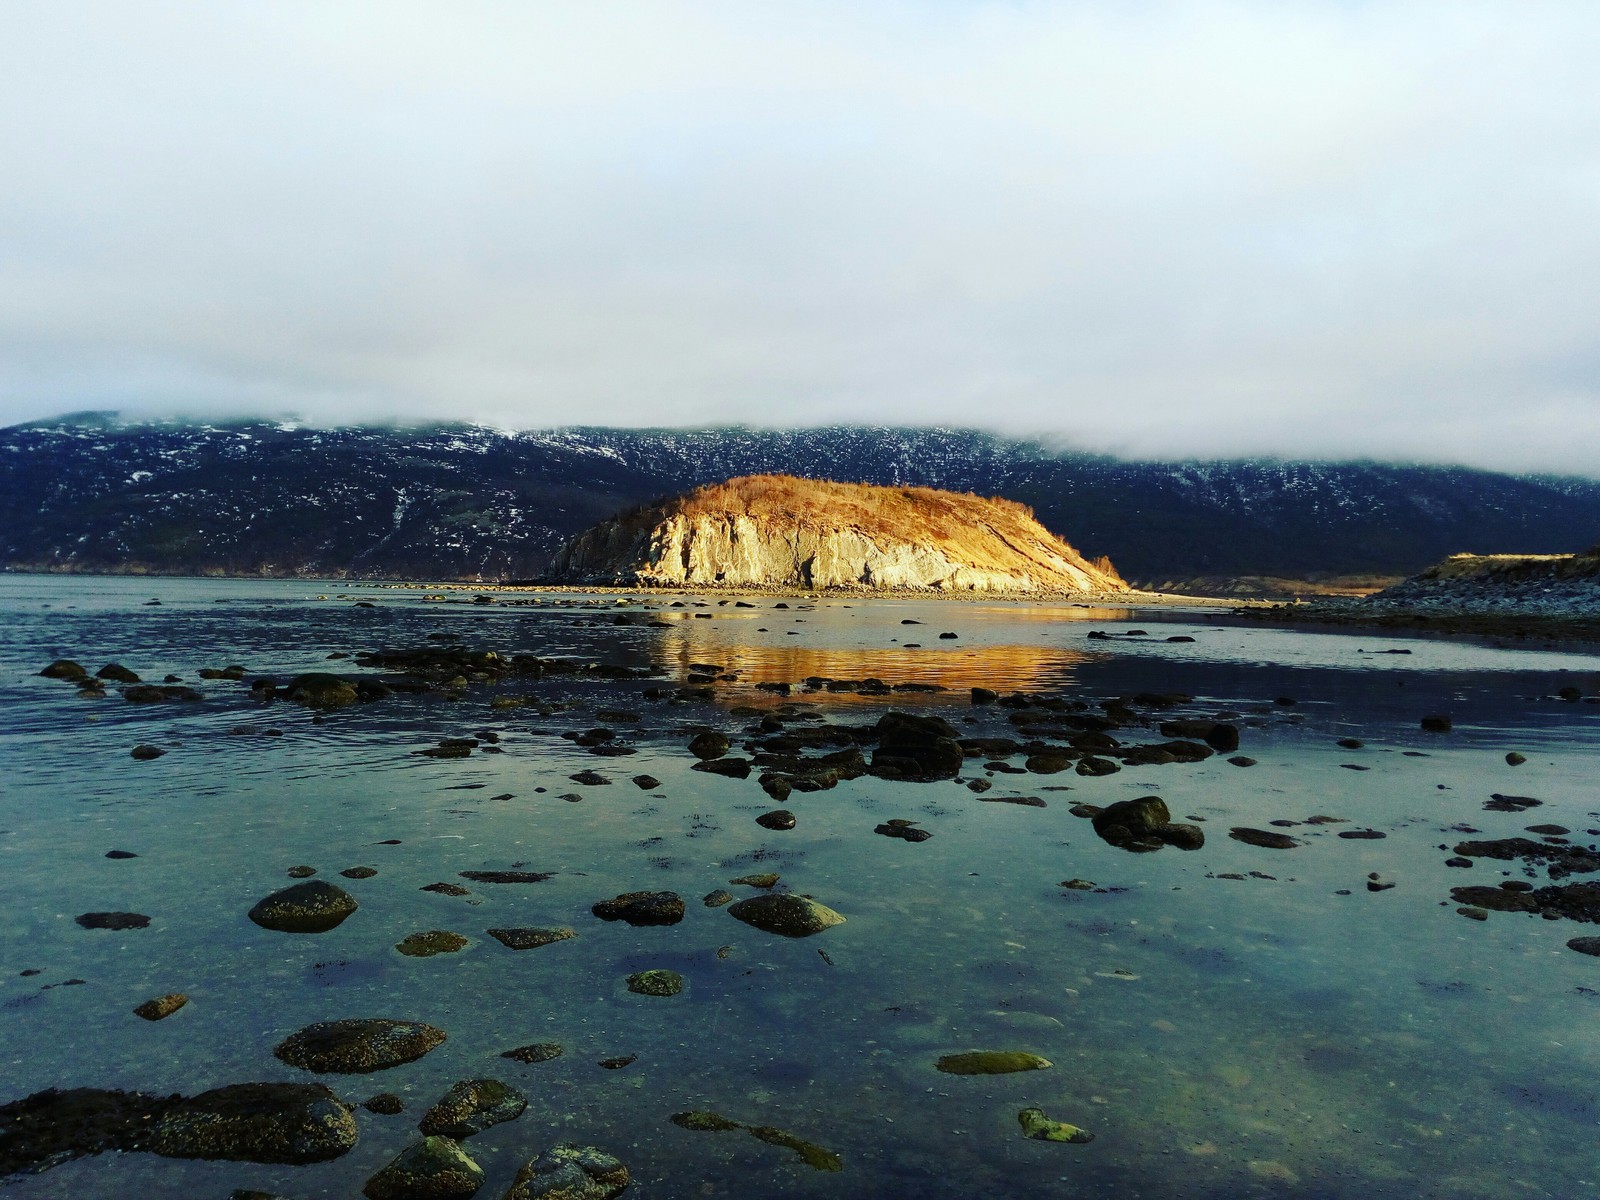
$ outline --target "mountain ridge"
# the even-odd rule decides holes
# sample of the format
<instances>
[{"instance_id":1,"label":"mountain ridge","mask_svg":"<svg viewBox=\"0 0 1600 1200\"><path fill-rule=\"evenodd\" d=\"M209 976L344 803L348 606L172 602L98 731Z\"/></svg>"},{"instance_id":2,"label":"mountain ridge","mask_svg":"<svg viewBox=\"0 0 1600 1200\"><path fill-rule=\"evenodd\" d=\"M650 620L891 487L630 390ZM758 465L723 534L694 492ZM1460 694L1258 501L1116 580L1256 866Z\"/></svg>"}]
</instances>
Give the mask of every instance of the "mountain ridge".
<instances>
[{"instance_id":1,"label":"mountain ridge","mask_svg":"<svg viewBox=\"0 0 1600 1200\"><path fill-rule=\"evenodd\" d=\"M565 428L511 433L465 424L320 429L291 421L140 422L100 413L0 428L0 568L19 570L460 579L537 577L564 539L624 509L737 475L770 472L1001 495L1033 508L1045 528L1068 535L1087 556L1109 555L1131 581L1168 581L1200 576L1305 576L1311 572L1408 575L1454 552L1569 552L1592 543L1600 526L1600 481L1571 477L1524 477L1454 467L1271 460L1137 462L969 430L852 426L798 430Z\"/></svg>"}]
</instances>

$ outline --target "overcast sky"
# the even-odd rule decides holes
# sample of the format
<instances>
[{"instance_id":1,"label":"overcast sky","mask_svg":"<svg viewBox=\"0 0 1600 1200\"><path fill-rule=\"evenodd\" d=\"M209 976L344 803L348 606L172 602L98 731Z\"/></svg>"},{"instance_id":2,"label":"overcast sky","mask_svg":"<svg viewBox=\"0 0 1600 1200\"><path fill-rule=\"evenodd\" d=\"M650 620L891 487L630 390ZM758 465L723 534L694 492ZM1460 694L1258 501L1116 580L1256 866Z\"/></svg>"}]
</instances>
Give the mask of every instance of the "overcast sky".
<instances>
[{"instance_id":1,"label":"overcast sky","mask_svg":"<svg viewBox=\"0 0 1600 1200\"><path fill-rule=\"evenodd\" d=\"M0 0L0 425L85 408L212 414L296 414L321 423L460 417L506 426L889 423L973 425L1134 455L1371 456L1600 473L1600 2L1443 0L959 2L617 2Z\"/></svg>"}]
</instances>

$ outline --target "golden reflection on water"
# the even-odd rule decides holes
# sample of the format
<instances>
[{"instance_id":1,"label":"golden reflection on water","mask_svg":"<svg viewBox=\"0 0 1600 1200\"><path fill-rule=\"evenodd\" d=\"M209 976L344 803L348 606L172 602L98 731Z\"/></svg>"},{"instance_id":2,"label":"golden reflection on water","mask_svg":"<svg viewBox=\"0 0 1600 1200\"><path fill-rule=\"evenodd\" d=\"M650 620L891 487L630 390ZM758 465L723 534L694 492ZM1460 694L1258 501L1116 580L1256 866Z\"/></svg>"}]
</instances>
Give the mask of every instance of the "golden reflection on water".
<instances>
[{"instance_id":1,"label":"golden reflection on water","mask_svg":"<svg viewBox=\"0 0 1600 1200\"><path fill-rule=\"evenodd\" d=\"M997 645L962 646L959 642L922 644L921 648L814 646L792 643L765 645L729 641L685 627L683 637L671 639L658 649L662 665L688 674L692 664L715 665L725 673L738 673L740 683L785 682L798 686L808 677L848 680L880 679L888 684L915 683L938 685L962 694L975 685L1008 692L1061 686L1070 681L1073 666L1090 660L1091 654L1055 646ZM822 693L842 699L856 698L843 693Z\"/></svg>"}]
</instances>

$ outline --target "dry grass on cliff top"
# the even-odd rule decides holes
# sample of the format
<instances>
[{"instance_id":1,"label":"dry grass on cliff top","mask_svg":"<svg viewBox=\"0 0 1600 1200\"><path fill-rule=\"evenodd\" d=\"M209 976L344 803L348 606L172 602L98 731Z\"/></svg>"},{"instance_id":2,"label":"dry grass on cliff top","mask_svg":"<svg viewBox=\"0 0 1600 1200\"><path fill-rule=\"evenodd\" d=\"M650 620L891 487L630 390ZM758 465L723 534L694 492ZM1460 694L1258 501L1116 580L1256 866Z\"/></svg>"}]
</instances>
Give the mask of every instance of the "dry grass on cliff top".
<instances>
[{"instance_id":1,"label":"dry grass on cliff top","mask_svg":"<svg viewBox=\"0 0 1600 1200\"><path fill-rule=\"evenodd\" d=\"M854 528L878 540L939 545L951 558L980 564L995 558L997 536L1022 558L1031 558L1029 551L1052 553L1075 564L1119 578L1108 559L1087 562L1076 550L1037 522L1031 509L1014 501L920 487L893 487L805 479L784 475L750 475L699 488L657 510L692 517L738 513L762 522L801 528Z\"/></svg>"}]
</instances>

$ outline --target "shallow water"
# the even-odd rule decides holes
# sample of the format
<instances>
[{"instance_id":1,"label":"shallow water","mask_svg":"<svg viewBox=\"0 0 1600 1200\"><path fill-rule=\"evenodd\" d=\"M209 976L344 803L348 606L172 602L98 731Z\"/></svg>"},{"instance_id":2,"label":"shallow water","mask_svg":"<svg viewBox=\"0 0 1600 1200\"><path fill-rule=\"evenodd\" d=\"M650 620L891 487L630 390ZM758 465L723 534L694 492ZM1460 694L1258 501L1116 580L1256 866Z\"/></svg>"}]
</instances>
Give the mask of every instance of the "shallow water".
<instances>
[{"instance_id":1,"label":"shallow water","mask_svg":"<svg viewBox=\"0 0 1600 1200\"><path fill-rule=\"evenodd\" d=\"M52 1085L191 1092L241 1080L310 1079L271 1056L274 1044L310 1021L379 1015L432 1022L450 1039L421 1061L370 1076L317 1076L351 1103L390 1090L408 1102L399 1117L359 1112L361 1142L343 1159L306 1167L172 1161L141 1154L94 1156L9 1181L14 1196L221 1195L243 1186L299 1197L351 1195L415 1135L416 1119L457 1079L494 1075L529 1094L528 1112L467 1141L497 1198L523 1160L560 1139L601 1146L629 1164L637 1196L1570 1197L1600 1192L1600 961L1564 947L1597 927L1496 912L1485 923L1458 917L1449 887L1524 878L1518 862L1446 868L1460 822L1499 838L1552 822L1590 846L1600 825L1600 705L1556 699L1566 685L1597 693L1600 658L1441 641L1219 625L1210 613L898 601L729 601L546 597L536 606L444 604L410 591L287 582L0 578L0 1104ZM1038 796L1047 808L987 803L960 785L859 779L789 799L798 828L769 833L753 817L775 806L756 784L691 771L687 729L710 724L733 737L782 700L752 686L763 679L794 682L793 700L838 723L872 723L887 708L935 711L971 734L1009 735L1005 709L969 705L971 685L1099 699L1148 691L1191 694L1183 715L1239 712L1248 770L1224 760L1125 768L1109 777L994 773L987 797ZM458 698L404 694L328 714L251 700L247 682L197 681L198 668L243 663L252 676L356 668L329 653L422 646L437 632L479 648L660 668L660 679L474 683ZM749 870L772 870L848 918L812 939L777 939L698 901ZM1134 855L1104 843L1068 808L1154 793L1207 832L1203 849ZM358 913L324 935L272 934L244 916L302 863L356 895ZM57 656L183 678L207 696L191 705L94 700L33 673ZM666 1118L688 1108L785 1128L842 1156L837 1175L740 1133L687 1132ZM674 889L689 902L681 925L638 929L593 918L593 902L635 889ZM972 1048L1033 1050L1054 1067L992 1078L938 1074L939 1055ZM1304 845L1280 852L1231 841L1227 828L1320 814L1350 823L1288 828ZM941 684L947 692L873 697L798 688L806 675ZM420 887L518 863L555 878L446 897ZM644 688L680 685L693 662L739 673L708 701L645 700ZM1032 1105L1097 1135L1087 1146L1025 1140L1016 1113ZM519 925L571 925L575 940L513 953L483 931ZM623 977L655 965L680 970L689 987L673 1000L629 995ZM466 935L464 952L410 960L392 948L408 933L433 928ZM504 752L437 761L411 751L488 729ZM597 758L559 734L610 726L637 754ZM125 908L154 918L142 931L84 931L76 914ZM191 1004L157 1024L131 1014L141 1000L181 989ZM562 1058L523 1066L499 1054L535 1040L562 1043ZM525 690L572 710L491 709L491 695ZM917 820L935 836L915 845L872 833L893 817ZM1526 814L1483 811L1494 791L1543 799ZM1432 712L1453 716L1449 735L1418 729ZM615 783L582 788L567 777L588 768ZM168 751L149 763L127 755L141 741ZM1356 827L1385 832L1382 841L1337 838ZM597 717L600 708L637 712L637 724ZM628 781L643 771L662 781L647 793ZM1369 871L1398 885L1368 893ZM1061 889L1073 877L1107 891Z\"/></svg>"}]
</instances>

